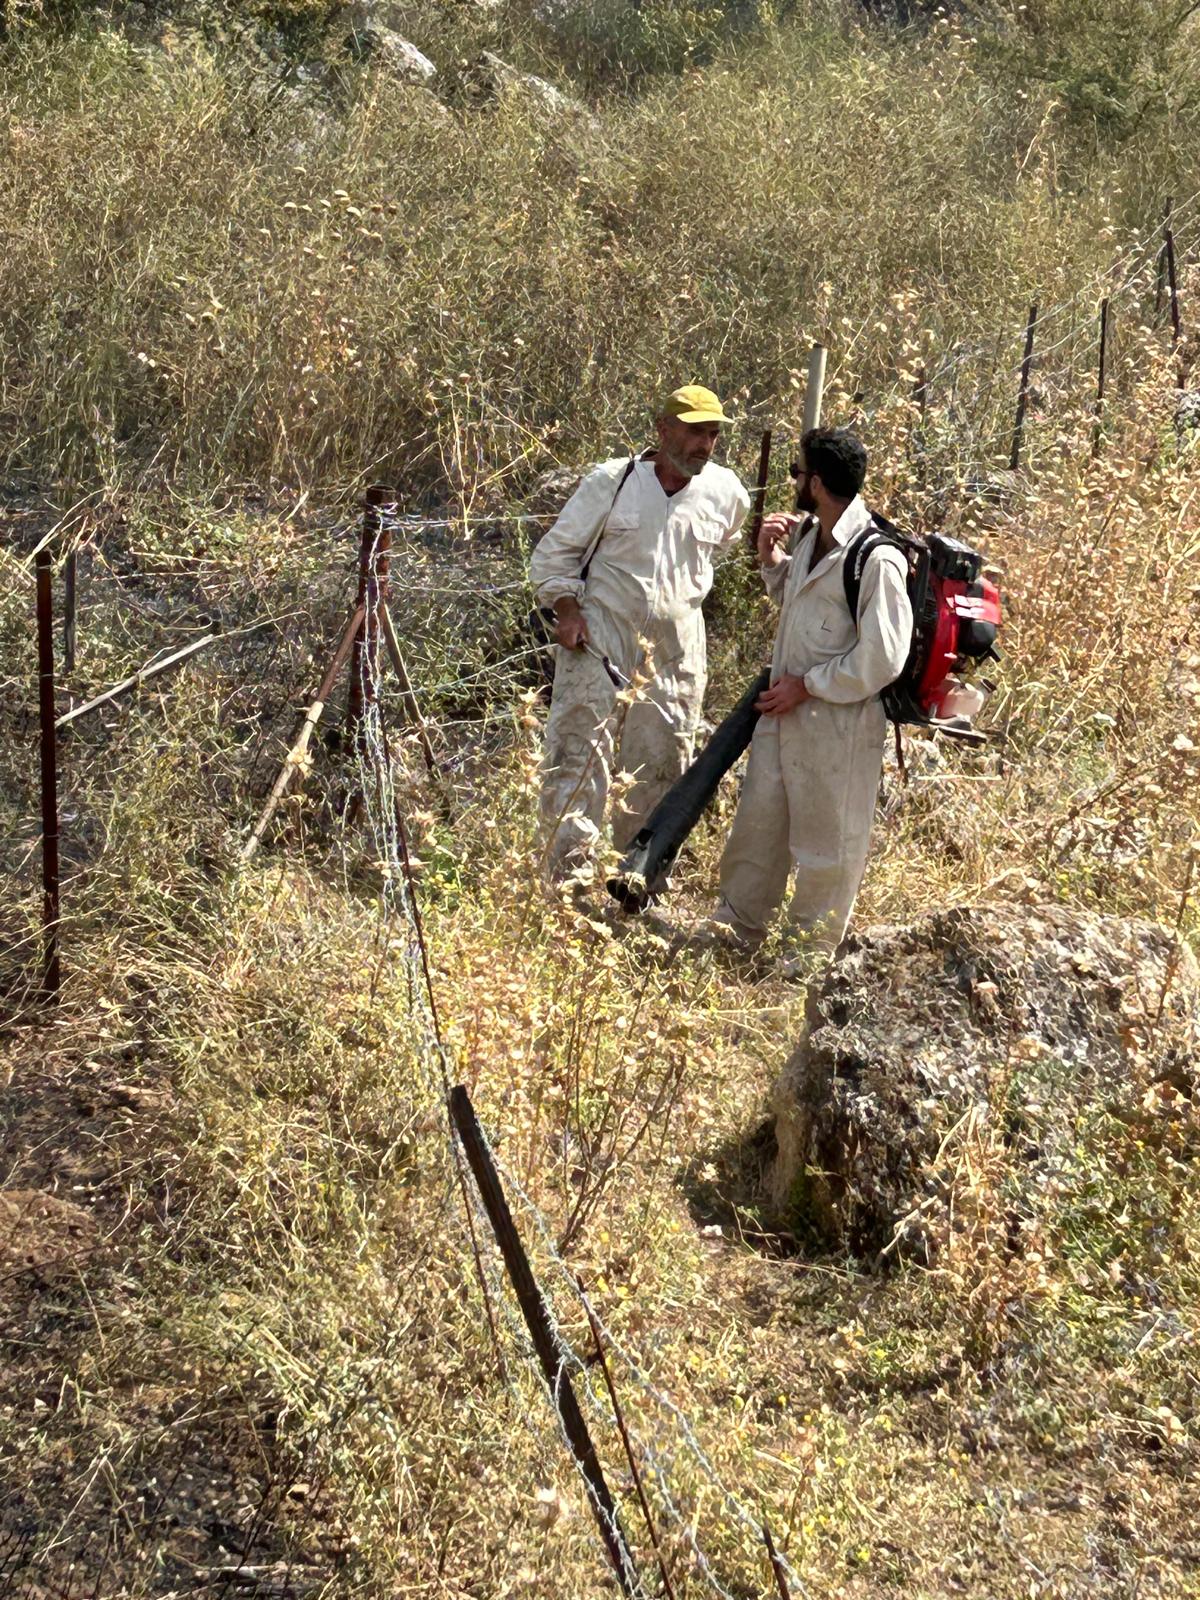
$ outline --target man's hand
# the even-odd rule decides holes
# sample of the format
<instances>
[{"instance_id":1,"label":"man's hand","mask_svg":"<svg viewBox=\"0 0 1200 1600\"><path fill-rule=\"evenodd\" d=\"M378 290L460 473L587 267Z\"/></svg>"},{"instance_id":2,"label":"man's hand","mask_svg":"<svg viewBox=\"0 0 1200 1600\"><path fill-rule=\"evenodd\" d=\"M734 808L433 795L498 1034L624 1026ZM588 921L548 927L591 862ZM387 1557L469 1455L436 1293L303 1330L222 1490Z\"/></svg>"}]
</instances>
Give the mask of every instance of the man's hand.
<instances>
[{"instance_id":1,"label":"man's hand","mask_svg":"<svg viewBox=\"0 0 1200 1600\"><path fill-rule=\"evenodd\" d=\"M554 608L557 625L556 638L559 645L568 649L578 649L591 642L586 622L577 600L569 595L556 600Z\"/></svg>"},{"instance_id":2,"label":"man's hand","mask_svg":"<svg viewBox=\"0 0 1200 1600\"><path fill-rule=\"evenodd\" d=\"M779 547L804 519L794 514L778 512L765 517L760 528L757 542L759 559L763 566L770 567L778 565L784 558L784 553Z\"/></svg>"},{"instance_id":3,"label":"man's hand","mask_svg":"<svg viewBox=\"0 0 1200 1600\"><path fill-rule=\"evenodd\" d=\"M755 702L755 709L765 715L781 715L791 711L812 697L801 677L785 673L769 687Z\"/></svg>"}]
</instances>

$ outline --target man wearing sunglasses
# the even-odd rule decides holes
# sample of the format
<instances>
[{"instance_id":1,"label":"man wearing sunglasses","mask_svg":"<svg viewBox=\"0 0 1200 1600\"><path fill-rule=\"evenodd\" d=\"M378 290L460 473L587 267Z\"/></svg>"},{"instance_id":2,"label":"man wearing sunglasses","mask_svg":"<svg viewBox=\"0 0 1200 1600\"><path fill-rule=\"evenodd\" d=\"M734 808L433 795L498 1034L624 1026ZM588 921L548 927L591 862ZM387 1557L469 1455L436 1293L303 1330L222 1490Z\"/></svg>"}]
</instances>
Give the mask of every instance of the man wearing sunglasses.
<instances>
[{"instance_id":1,"label":"man wearing sunglasses","mask_svg":"<svg viewBox=\"0 0 1200 1600\"><path fill-rule=\"evenodd\" d=\"M868 453L856 436L845 429L819 428L806 433L795 506L805 516L777 513L764 518L758 539L764 586L780 609L770 686L755 704L760 712L736 814L720 867L721 904L715 918L749 948L760 944L792 881L788 918L790 937L820 950L835 947L845 932L865 868L882 764L886 718L879 694L905 666L913 631L905 555L892 545L879 547L866 557L856 616L847 604L843 567L849 547L873 522L862 496Z\"/></svg>"}]
</instances>

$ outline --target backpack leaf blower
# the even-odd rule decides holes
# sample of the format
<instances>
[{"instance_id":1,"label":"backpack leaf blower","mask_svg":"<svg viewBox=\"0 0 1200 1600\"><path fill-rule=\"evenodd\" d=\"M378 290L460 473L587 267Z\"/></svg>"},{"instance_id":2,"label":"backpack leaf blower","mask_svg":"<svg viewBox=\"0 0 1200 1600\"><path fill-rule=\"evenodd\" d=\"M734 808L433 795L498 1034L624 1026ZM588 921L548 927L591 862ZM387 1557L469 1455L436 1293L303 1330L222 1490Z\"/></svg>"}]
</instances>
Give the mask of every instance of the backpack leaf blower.
<instances>
[{"instance_id":1,"label":"backpack leaf blower","mask_svg":"<svg viewBox=\"0 0 1200 1600\"><path fill-rule=\"evenodd\" d=\"M861 582L867 559L880 546L889 545L900 550L908 565L907 588L913 615L913 634L908 658L898 677L881 692L885 713L893 724L928 726L966 743L983 744L987 736L972 726L972 718L981 710L992 685L967 683L963 675L987 660L1000 660L995 643L1001 620L1000 594L995 584L983 576L983 556L959 540L935 532L919 539L908 536L874 512L871 526L848 546L842 567L845 602L857 622Z\"/></svg>"}]
</instances>

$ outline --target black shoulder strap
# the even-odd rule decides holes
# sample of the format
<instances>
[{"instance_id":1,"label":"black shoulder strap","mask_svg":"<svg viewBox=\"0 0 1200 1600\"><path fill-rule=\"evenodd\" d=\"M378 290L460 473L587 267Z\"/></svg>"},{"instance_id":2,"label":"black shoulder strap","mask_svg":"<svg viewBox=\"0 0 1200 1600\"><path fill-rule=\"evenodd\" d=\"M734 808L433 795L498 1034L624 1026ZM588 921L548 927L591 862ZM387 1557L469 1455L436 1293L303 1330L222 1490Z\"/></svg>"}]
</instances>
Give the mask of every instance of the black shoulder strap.
<instances>
[{"instance_id":1,"label":"black shoulder strap","mask_svg":"<svg viewBox=\"0 0 1200 1600\"><path fill-rule=\"evenodd\" d=\"M636 453L630 456L618 483L607 511L588 549L581 567L580 574L581 580L586 580L593 560L607 527L618 498L635 467L639 458Z\"/></svg>"},{"instance_id":2,"label":"black shoulder strap","mask_svg":"<svg viewBox=\"0 0 1200 1600\"><path fill-rule=\"evenodd\" d=\"M857 622L862 578L869 557L878 548L888 544L905 552L911 542L893 523L872 511L870 525L852 540L847 549L842 568L845 599L852 618Z\"/></svg>"}]
</instances>

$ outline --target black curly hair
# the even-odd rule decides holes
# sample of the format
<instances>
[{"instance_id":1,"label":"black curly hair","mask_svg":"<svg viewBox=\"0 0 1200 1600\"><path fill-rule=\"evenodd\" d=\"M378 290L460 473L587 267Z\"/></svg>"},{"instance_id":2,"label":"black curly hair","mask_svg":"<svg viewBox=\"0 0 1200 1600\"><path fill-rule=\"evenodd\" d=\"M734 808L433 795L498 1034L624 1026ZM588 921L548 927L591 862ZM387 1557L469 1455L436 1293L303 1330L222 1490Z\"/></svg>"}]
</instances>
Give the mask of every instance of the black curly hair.
<instances>
[{"instance_id":1,"label":"black curly hair","mask_svg":"<svg viewBox=\"0 0 1200 1600\"><path fill-rule=\"evenodd\" d=\"M828 493L838 499L852 499L861 491L865 478L868 459L866 449L856 435L845 429L833 428L815 428L806 433L802 440L804 471L819 477Z\"/></svg>"}]
</instances>

